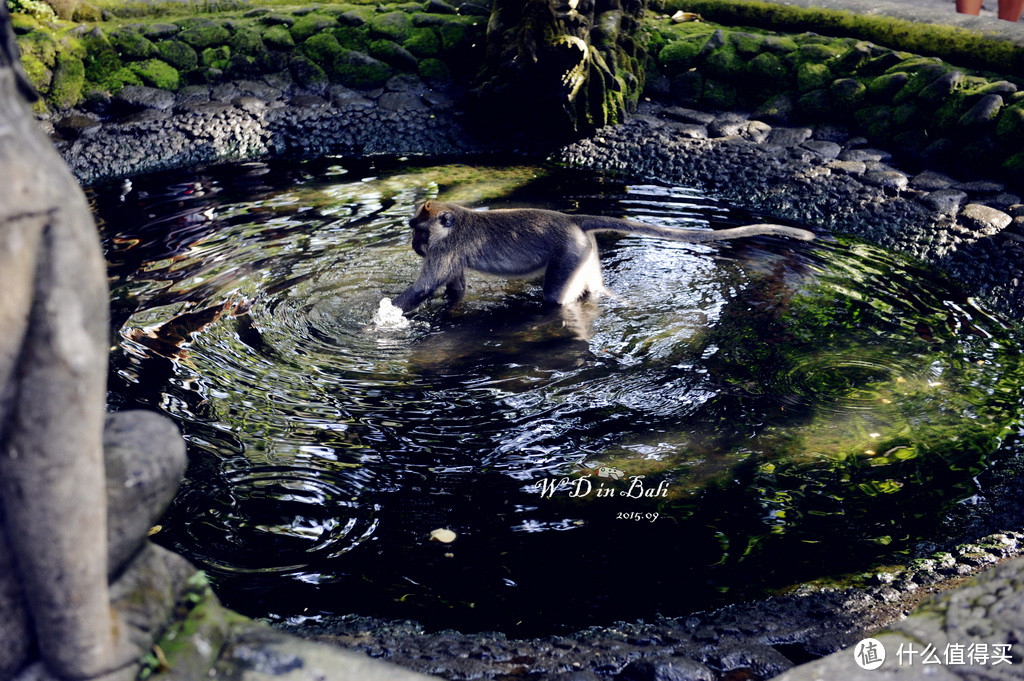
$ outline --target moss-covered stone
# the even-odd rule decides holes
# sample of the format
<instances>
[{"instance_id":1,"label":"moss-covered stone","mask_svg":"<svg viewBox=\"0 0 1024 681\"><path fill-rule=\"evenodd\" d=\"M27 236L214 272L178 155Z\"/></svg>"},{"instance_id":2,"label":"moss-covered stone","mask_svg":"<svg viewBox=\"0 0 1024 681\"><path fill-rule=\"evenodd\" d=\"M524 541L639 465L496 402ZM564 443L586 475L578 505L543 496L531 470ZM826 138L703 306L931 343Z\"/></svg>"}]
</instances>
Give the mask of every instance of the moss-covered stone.
<instances>
[{"instance_id":1,"label":"moss-covered stone","mask_svg":"<svg viewBox=\"0 0 1024 681\"><path fill-rule=\"evenodd\" d=\"M837 58L843 53L843 49L837 46L819 43L801 44L793 54L793 58L797 65L807 63L824 64Z\"/></svg>"},{"instance_id":2,"label":"moss-covered stone","mask_svg":"<svg viewBox=\"0 0 1024 681\"><path fill-rule=\"evenodd\" d=\"M178 35L178 39L199 50L227 43L231 36L230 32L222 26L213 22L194 25L184 28Z\"/></svg>"},{"instance_id":3,"label":"moss-covered stone","mask_svg":"<svg viewBox=\"0 0 1024 681\"><path fill-rule=\"evenodd\" d=\"M731 44L727 44L710 53L704 61L702 70L706 70L709 76L725 81L736 77L746 71L747 62Z\"/></svg>"},{"instance_id":4,"label":"moss-covered stone","mask_svg":"<svg viewBox=\"0 0 1024 681\"><path fill-rule=\"evenodd\" d=\"M915 97L930 84L943 77L952 69L940 63L921 64L915 71L907 73L910 77L907 83L894 97L893 101L898 104Z\"/></svg>"},{"instance_id":5,"label":"moss-covered stone","mask_svg":"<svg viewBox=\"0 0 1024 681\"><path fill-rule=\"evenodd\" d=\"M910 152L914 154L919 154L927 147L931 140L927 133L923 130L918 128L908 130L904 130L893 137L893 142L899 149Z\"/></svg>"},{"instance_id":6,"label":"moss-covered stone","mask_svg":"<svg viewBox=\"0 0 1024 681\"><path fill-rule=\"evenodd\" d=\"M404 12L389 12L377 15L370 19L369 24L370 34L373 38L390 40L400 44L411 37L413 27L410 15Z\"/></svg>"},{"instance_id":7,"label":"moss-covered stone","mask_svg":"<svg viewBox=\"0 0 1024 681\"><path fill-rule=\"evenodd\" d=\"M467 27L458 21L447 21L436 29L441 40L442 50L446 52L452 52L460 50L467 46L469 42Z\"/></svg>"},{"instance_id":8,"label":"moss-covered stone","mask_svg":"<svg viewBox=\"0 0 1024 681\"><path fill-rule=\"evenodd\" d=\"M862 82L852 78L842 78L834 81L828 89L833 103L838 112L847 112L852 113L856 109L862 106L867 96L867 88Z\"/></svg>"},{"instance_id":9,"label":"moss-covered stone","mask_svg":"<svg viewBox=\"0 0 1024 681\"><path fill-rule=\"evenodd\" d=\"M740 100L740 95L736 86L730 83L720 81L709 78L705 80L703 90L701 96L701 102L707 106L716 109L725 110L735 108L738 104Z\"/></svg>"},{"instance_id":10,"label":"moss-covered stone","mask_svg":"<svg viewBox=\"0 0 1024 681\"><path fill-rule=\"evenodd\" d=\"M41 30L35 30L18 38L18 44L23 57L30 56L39 61L46 68L51 69L55 67L58 48L57 43L47 31Z\"/></svg>"},{"instance_id":11,"label":"moss-covered stone","mask_svg":"<svg viewBox=\"0 0 1024 681\"><path fill-rule=\"evenodd\" d=\"M85 80L85 68L82 60L76 56L63 52L58 54L48 95L48 103L55 109L67 109L72 107L80 101Z\"/></svg>"},{"instance_id":12,"label":"moss-covered stone","mask_svg":"<svg viewBox=\"0 0 1024 681\"><path fill-rule=\"evenodd\" d=\"M249 57L259 58L266 54L267 48L264 43L260 33L250 28L244 27L240 27L230 38L228 44L233 54L243 55Z\"/></svg>"},{"instance_id":13,"label":"moss-covered stone","mask_svg":"<svg viewBox=\"0 0 1024 681\"><path fill-rule=\"evenodd\" d=\"M836 58L832 67L836 73L853 74L870 61L872 57L872 45L861 41L854 44Z\"/></svg>"},{"instance_id":14,"label":"moss-covered stone","mask_svg":"<svg viewBox=\"0 0 1024 681\"><path fill-rule=\"evenodd\" d=\"M917 93L917 99L928 102L940 103L944 101L952 94L963 86L964 74L960 71L955 70L945 73L926 85Z\"/></svg>"},{"instance_id":15,"label":"moss-covered stone","mask_svg":"<svg viewBox=\"0 0 1024 681\"><path fill-rule=\"evenodd\" d=\"M393 73L392 69L386 64L364 53L348 50L336 60L334 74L338 82L349 87L364 89L370 89L383 86Z\"/></svg>"},{"instance_id":16,"label":"moss-covered stone","mask_svg":"<svg viewBox=\"0 0 1024 681\"><path fill-rule=\"evenodd\" d=\"M333 67L335 59L341 55L344 50L337 40L334 35L328 32L323 32L312 36L303 43L302 48L303 53L313 61L326 69Z\"/></svg>"},{"instance_id":17,"label":"moss-covered stone","mask_svg":"<svg viewBox=\"0 0 1024 681\"><path fill-rule=\"evenodd\" d=\"M710 35L702 35L673 41L663 46L658 55L658 61L665 73L671 77L684 72L695 65L697 58L709 40Z\"/></svg>"},{"instance_id":18,"label":"moss-covered stone","mask_svg":"<svg viewBox=\"0 0 1024 681\"><path fill-rule=\"evenodd\" d=\"M177 90L180 83L180 75L177 69L160 59L151 59L140 62L129 63L129 68L140 77L143 84L166 90Z\"/></svg>"},{"instance_id":19,"label":"moss-covered stone","mask_svg":"<svg viewBox=\"0 0 1024 681\"><path fill-rule=\"evenodd\" d=\"M880 105L863 108L855 112L854 119L858 126L873 138L880 139L888 138L892 131L892 124L893 106Z\"/></svg>"},{"instance_id":20,"label":"moss-covered stone","mask_svg":"<svg viewBox=\"0 0 1024 681\"><path fill-rule=\"evenodd\" d=\"M890 102L896 94L906 85L909 80L909 76L903 72L897 72L895 73L884 74L870 80L866 85L869 98L873 101L878 102Z\"/></svg>"},{"instance_id":21,"label":"moss-covered stone","mask_svg":"<svg viewBox=\"0 0 1024 681\"><path fill-rule=\"evenodd\" d=\"M990 127L994 125L999 117L1004 104L1001 95L991 94L977 99L972 105L961 117L957 122L958 126L969 130L981 127Z\"/></svg>"},{"instance_id":22,"label":"moss-covered stone","mask_svg":"<svg viewBox=\"0 0 1024 681\"><path fill-rule=\"evenodd\" d=\"M693 70L691 71L686 71L672 78L670 82L670 91L674 100L680 104L689 105L696 104L699 102L704 90L705 78L700 72Z\"/></svg>"},{"instance_id":23,"label":"moss-covered stone","mask_svg":"<svg viewBox=\"0 0 1024 681\"><path fill-rule=\"evenodd\" d=\"M22 65L26 75L36 90L40 92L46 92L48 89L52 80L53 71L44 64L38 59L31 55L22 55Z\"/></svg>"},{"instance_id":24,"label":"moss-covered stone","mask_svg":"<svg viewBox=\"0 0 1024 681\"><path fill-rule=\"evenodd\" d=\"M915 102L906 102L894 108L893 115L893 123L897 128L920 127L925 127L927 123L927 113Z\"/></svg>"},{"instance_id":25,"label":"moss-covered stone","mask_svg":"<svg viewBox=\"0 0 1024 681\"><path fill-rule=\"evenodd\" d=\"M102 10L94 4L86 2L81 2L75 9L72 18L73 21L80 23L94 23L102 20Z\"/></svg>"},{"instance_id":26,"label":"moss-covered stone","mask_svg":"<svg viewBox=\"0 0 1024 681\"><path fill-rule=\"evenodd\" d=\"M417 71L421 78L432 84L446 84L451 81L451 74L446 64L441 60L434 58L427 58L420 61Z\"/></svg>"},{"instance_id":27,"label":"moss-covered stone","mask_svg":"<svg viewBox=\"0 0 1024 681\"><path fill-rule=\"evenodd\" d=\"M323 14L314 13L306 15L298 19L290 29L291 35L296 43L302 43L310 37L315 34L328 31L338 26L337 20L333 17Z\"/></svg>"},{"instance_id":28,"label":"moss-covered stone","mask_svg":"<svg viewBox=\"0 0 1024 681\"><path fill-rule=\"evenodd\" d=\"M1018 103L1013 105L1005 107L1002 111L997 122L996 129L996 133L999 138L1010 144L1018 146L1024 145L1024 103Z\"/></svg>"},{"instance_id":29,"label":"moss-covered stone","mask_svg":"<svg viewBox=\"0 0 1024 681\"><path fill-rule=\"evenodd\" d=\"M267 27L263 33L263 41L265 45L271 49L278 50L289 50L296 46L290 32L282 25L276 24Z\"/></svg>"},{"instance_id":30,"label":"moss-covered stone","mask_svg":"<svg viewBox=\"0 0 1024 681\"><path fill-rule=\"evenodd\" d=\"M958 93L951 97L939 107L931 117L930 122L932 128L942 132L947 132L953 130L960 119L967 111L969 107L963 96Z\"/></svg>"},{"instance_id":31,"label":"moss-covered stone","mask_svg":"<svg viewBox=\"0 0 1024 681\"><path fill-rule=\"evenodd\" d=\"M9 15L12 29L16 35L23 35L28 33L33 30L40 28L38 20L34 17L30 15L22 13L13 13Z\"/></svg>"},{"instance_id":32,"label":"moss-covered stone","mask_svg":"<svg viewBox=\"0 0 1024 681\"><path fill-rule=\"evenodd\" d=\"M369 30L365 27L342 26L332 30L332 33L344 48L364 52L368 49L369 37Z\"/></svg>"},{"instance_id":33,"label":"moss-covered stone","mask_svg":"<svg viewBox=\"0 0 1024 681\"><path fill-rule=\"evenodd\" d=\"M1011 155L1002 162L1001 166L1002 170L1012 177L1018 180L1024 178L1024 152L1019 152Z\"/></svg>"},{"instance_id":34,"label":"moss-covered stone","mask_svg":"<svg viewBox=\"0 0 1024 681\"><path fill-rule=\"evenodd\" d=\"M832 112L832 102L828 91L822 88L809 91L801 95L797 101L797 105L802 114L807 118L811 120L822 120L828 118Z\"/></svg>"},{"instance_id":35,"label":"moss-covered stone","mask_svg":"<svg viewBox=\"0 0 1024 681\"><path fill-rule=\"evenodd\" d=\"M737 54L746 59L749 59L761 53L764 49L764 37L760 35L741 31L731 31L728 36L728 44L734 49Z\"/></svg>"},{"instance_id":36,"label":"moss-covered stone","mask_svg":"<svg viewBox=\"0 0 1024 681\"><path fill-rule=\"evenodd\" d=\"M416 71L418 64L418 60L412 53L395 43L389 40L371 40L368 45L368 49L370 56L403 71Z\"/></svg>"},{"instance_id":37,"label":"moss-covered stone","mask_svg":"<svg viewBox=\"0 0 1024 681\"><path fill-rule=\"evenodd\" d=\"M197 52L190 45L178 40L163 40L156 43L157 51L160 59L174 67L182 71L189 71L197 67L199 63L199 58Z\"/></svg>"},{"instance_id":38,"label":"moss-covered stone","mask_svg":"<svg viewBox=\"0 0 1024 681\"><path fill-rule=\"evenodd\" d=\"M796 76L796 80L798 89L803 92L827 87L833 79L833 74L825 64L813 62L804 62L797 67Z\"/></svg>"},{"instance_id":39,"label":"moss-covered stone","mask_svg":"<svg viewBox=\"0 0 1024 681\"><path fill-rule=\"evenodd\" d=\"M134 71L127 67L122 67L109 76L104 83L106 87L110 92L115 93L119 92L124 86L131 85L141 86L143 83L141 79Z\"/></svg>"},{"instance_id":40,"label":"moss-covered stone","mask_svg":"<svg viewBox=\"0 0 1024 681\"><path fill-rule=\"evenodd\" d=\"M941 60L932 57L908 56L886 70L888 74L899 72L912 73L916 72L925 67L941 65Z\"/></svg>"},{"instance_id":41,"label":"moss-covered stone","mask_svg":"<svg viewBox=\"0 0 1024 681\"><path fill-rule=\"evenodd\" d=\"M109 40L103 32L97 29L83 36L82 41L84 52L83 60L86 79L93 83L101 83L123 66L122 61Z\"/></svg>"},{"instance_id":42,"label":"moss-covered stone","mask_svg":"<svg viewBox=\"0 0 1024 681\"><path fill-rule=\"evenodd\" d=\"M200 62L204 67L222 70L226 69L230 65L231 52L229 47L224 46L213 48L207 48L202 51L200 55Z\"/></svg>"},{"instance_id":43,"label":"moss-covered stone","mask_svg":"<svg viewBox=\"0 0 1024 681\"><path fill-rule=\"evenodd\" d=\"M413 28L410 37L401 44L408 51L418 57L422 58L435 57L440 53L441 45L440 39L437 34L432 28Z\"/></svg>"},{"instance_id":44,"label":"moss-covered stone","mask_svg":"<svg viewBox=\"0 0 1024 681\"><path fill-rule=\"evenodd\" d=\"M307 57L300 55L296 55L289 61L288 68L297 84L305 88L314 90L326 87L329 81L326 72L322 68Z\"/></svg>"},{"instance_id":45,"label":"moss-covered stone","mask_svg":"<svg viewBox=\"0 0 1024 681\"><path fill-rule=\"evenodd\" d=\"M766 35L763 39L763 46L764 50L776 55L786 55L797 49L798 45L794 39L787 35Z\"/></svg>"},{"instance_id":46,"label":"moss-covered stone","mask_svg":"<svg viewBox=\"0 0 1024 681\"><path fill-rule=\"evenodd\" d=\"M296 22L296 18L288 14L280 13L270 13L260 17L260 23L269 26L277 26L292 27Z\"/></svg>"},{"instance_id":47,"label":"moss-covered stone","mask_svg":"<svg viewBox=\"0 0 1024 681\"><path fill-rule=\"evenodd\" d=\"M748 68L753 83L761 89L785 89L792 82L793 74L788 64L771 52L763 52L749 61Z\"/></svg>"},{"instance_id":48,"label":"moss-covered stone","mask_svg":"<svg viewBox=\"0 0 1024 681\"><path fill-rule=\"evenodd\" d=\"M121 29L109 34L110 42L123 58L132 59L147 59L157 55L157 49L154 43L144 36L130 29Z\"/></svg>"}]
</instances>

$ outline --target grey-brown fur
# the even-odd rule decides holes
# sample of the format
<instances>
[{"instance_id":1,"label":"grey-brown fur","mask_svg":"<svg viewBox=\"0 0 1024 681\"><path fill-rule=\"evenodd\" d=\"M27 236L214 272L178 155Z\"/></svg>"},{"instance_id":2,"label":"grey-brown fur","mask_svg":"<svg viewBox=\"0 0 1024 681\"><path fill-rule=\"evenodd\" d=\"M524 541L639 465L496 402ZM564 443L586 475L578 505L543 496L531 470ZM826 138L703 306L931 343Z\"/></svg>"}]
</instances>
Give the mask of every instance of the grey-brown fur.
<instances>
[{"instance_id":1,"label":"grey-brown fur","mask_svg":"<svg viewBox=\"0 0 1024 681\"><path fill-rule=\"evenodd\" d=\"M768 224L758 224L722 230L673 229L619 218L588 215L572 215L542 209L507 209L488 211L476 211L454 204L427 200L408 222L413 229L413 249L425 259L418 279L393 302L406 313L429 298L443 285L450 303L458 302L465 291L465 269L509 277L520 277L543 273L545 302L560 305L571 303L586 295L604 292L594 233L608 231L639 234L686 242L705 242L761 235L779 235L804 240L814 239L813 233L797 228Z\"/></svg>"}]
</instances>

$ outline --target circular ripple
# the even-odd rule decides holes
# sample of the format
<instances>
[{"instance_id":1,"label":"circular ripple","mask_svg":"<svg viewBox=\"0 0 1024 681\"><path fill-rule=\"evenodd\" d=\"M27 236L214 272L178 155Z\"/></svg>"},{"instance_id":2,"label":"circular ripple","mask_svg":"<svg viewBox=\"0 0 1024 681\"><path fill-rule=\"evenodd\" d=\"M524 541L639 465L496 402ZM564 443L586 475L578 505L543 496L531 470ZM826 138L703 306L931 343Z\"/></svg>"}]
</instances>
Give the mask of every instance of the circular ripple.
<instances>
[{"instance_id":1,"label":"circular ripple","mask_svg":"<svg viewBox=\"0 0 1024 681\"><path fill-rule=\"evenodd\" d=\"M368 540L378 528L377 506L360 499L365 483L319 470L282 466L262 466L233 471L214 482L193 484L186 487L176 501L172 522L179 521L190 542L190 553L214 570L237 573L276 573L301 575L312 564L342 555Z\"/></svg>"}]
</instances>

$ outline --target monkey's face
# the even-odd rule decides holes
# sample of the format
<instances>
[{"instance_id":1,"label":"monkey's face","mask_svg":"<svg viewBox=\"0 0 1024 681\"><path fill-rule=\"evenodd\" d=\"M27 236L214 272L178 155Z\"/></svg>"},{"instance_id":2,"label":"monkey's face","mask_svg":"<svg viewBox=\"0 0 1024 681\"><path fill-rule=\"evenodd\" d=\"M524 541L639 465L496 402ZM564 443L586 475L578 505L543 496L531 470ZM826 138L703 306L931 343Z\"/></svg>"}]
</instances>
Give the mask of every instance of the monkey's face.
<instances>
[{"instance_id":1,"label":"monkey's face","mask_svg":"<svg viewBox=\"0 0 1024 681\"><path fill-rule=\"evenodd\" d=\"M445 237L450 231L453 220L453 216L450 210L445 210L442 205L432 201L427 201L420 207L409 221L409 225L413 230L412 248L420 257L425 257L429 246L432 240L438 240Z\"/></svg>"}]
</instances>

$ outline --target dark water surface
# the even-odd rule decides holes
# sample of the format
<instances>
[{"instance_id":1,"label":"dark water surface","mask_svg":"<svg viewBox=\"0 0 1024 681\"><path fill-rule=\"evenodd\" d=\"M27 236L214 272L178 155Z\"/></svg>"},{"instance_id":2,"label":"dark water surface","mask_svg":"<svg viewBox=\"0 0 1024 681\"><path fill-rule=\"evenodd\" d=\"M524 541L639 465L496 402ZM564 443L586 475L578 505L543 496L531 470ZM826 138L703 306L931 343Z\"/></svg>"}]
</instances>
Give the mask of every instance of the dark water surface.
<instances>
[{"instance_id":1,"label":"dark water surface","mask_svg":"<svg viewBox=\"0 0 1024 681\"><path fill-rule=\"evenodd\" d=\"M684 612L895 559L935 533L944 510L981 492L975 481L1021 416L1024 375L1019 333L914 261L859 242L823 240L808 244L767 237L706 247L619 235L601 239L607 287L618 295L559 312L541 307L539 284L471 278L466 299L449 315L435 302L418 311L406 329L377 329L369 322L381 298L398 294L419 271L405 223L416 203L432 197L494 207L526 205L616 215L686 227L729 226L751 218L694 191L537 167L359 165L319 162L236 165L155 176L97 190L93 196L111 266L116 344L110 378L111 407L162 409L180 425L189 444L190 471L158 538L209 571L227 604L248 614L278 617L349 613L418 619L431 628L498 629L517 635L548 633L598 623ZM429 540L440 527L457 533L452 544Z\"/></svg>"}]
</instances>

